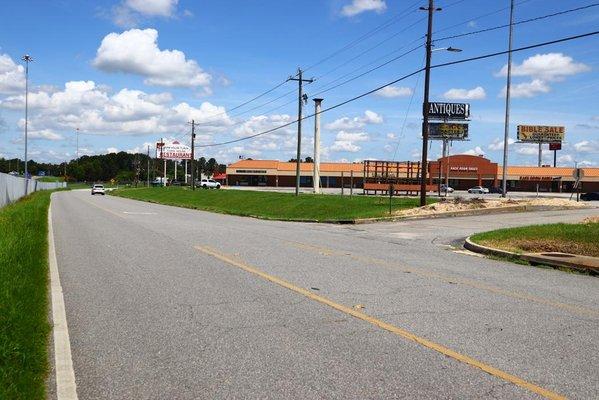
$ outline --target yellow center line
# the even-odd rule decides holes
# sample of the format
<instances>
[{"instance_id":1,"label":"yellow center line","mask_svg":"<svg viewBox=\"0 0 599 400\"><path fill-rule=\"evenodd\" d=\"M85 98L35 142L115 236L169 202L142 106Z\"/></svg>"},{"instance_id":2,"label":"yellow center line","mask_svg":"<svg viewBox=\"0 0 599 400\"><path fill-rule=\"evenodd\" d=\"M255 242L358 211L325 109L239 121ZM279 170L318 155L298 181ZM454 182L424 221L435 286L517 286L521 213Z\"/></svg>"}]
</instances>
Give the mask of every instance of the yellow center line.
<instances>
[{"instance_id":1,"label":"yellow center line","mask_svg":"<svg viewBox=\"0 0 599 400\"><path fill-rule=\"evenodd\" d=\"M317 295L306 289L296 286L291 283L262 271L239 260L236 260L226 255L206 246L195 246L196 249L221 261L257 276L320 303L328 306L336 310L364 321L435 351L453 359L481 370L493 376L521 387L549 399L565 399L565 397L535 384L479 361L473 358L450 349L442 345L416 335L408 331L373 317L350 307L345 306L335 302L323 296Z\"/></svg>"},{"instance_id":2,"label":"yellow center line","mask_svg":"<svg viewBox=\"0 0 599 400\"><path fill-rule=\"evenodd\" d=\"M508 297L532 302L571 312L576 314L595 317L599 316L599 310L584 307L550 300L525 293L507 290L473 280L445 275L410 267L396 263L370 257L357 255L351 253L303 243L300 242L288 241L289 244L300 249L314 252L325 255L343 256L358 261L382 266L405 272L409 272L419 276L439 280L445 282L456 283Z\"/></svg>"},{"instance_id":3,"label":"yellow center line","mask_svg":"<svg viewBox=\"0 0 599 400\"><path fill-rule=\"evenodd\" d=\"M127 218L123 215L119 213L104 207L98 205L87 200L83 199L82 200L82 201L100 209L107 212L112 214L120 218L126 219Z\"/></svg>"}]
</instances>

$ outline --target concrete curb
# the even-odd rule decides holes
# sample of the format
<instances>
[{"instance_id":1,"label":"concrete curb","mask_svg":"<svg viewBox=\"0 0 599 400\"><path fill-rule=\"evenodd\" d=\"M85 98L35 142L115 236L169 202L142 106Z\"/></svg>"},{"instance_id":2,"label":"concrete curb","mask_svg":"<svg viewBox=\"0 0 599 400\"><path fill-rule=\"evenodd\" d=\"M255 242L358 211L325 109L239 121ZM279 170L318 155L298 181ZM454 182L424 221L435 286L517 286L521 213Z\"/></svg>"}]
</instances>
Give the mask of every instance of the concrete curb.
<instances>
[{"instance_id":1,"label":"concrete curb","mask_svg":"<svg viewBox=\"0 0 599 400\"><path fill-rule=\"evenodd\" d=\"M591 257L572 255L561 253L553 253L554 257L535 253L517 253L493 248L478 244L472 241L470 237L467 237L464 244L465 249L478 253L498 257L525 261L533 265L545 265L556 268L566 268L584 272L588 272L594 275L599 274L599 269L594 267L590 265L596 262L597 258ZM561 258L564 254L568 258ZM574 261L579 260L579 262Z\"/></svg>"}]
</instances>

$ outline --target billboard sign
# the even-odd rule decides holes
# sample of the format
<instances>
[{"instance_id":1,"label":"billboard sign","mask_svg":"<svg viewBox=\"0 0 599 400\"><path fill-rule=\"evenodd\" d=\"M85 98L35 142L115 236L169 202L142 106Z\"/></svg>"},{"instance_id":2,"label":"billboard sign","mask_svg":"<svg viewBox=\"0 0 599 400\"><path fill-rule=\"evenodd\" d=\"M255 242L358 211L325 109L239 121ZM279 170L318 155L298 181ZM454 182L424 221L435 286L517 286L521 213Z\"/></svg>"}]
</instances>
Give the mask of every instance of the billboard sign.
<instances>
[{"instance_id":1,"label":"billboard sign","mask_svg":"<svg viewBox=\"0 0 599 400\"><path fill-rule=\"evenodd\" d=\"M452 123L443 123L433 122L429 124L429 139L441 139L458 140L462 140L468 138L468 124Z\"/></svg>"},{"instance_id":2,"label":"billboard sign","mask_svg":"<svg viewBox=\"0 0 599 400\"><path fill-rule=\"evenodd\" d=\"M456 103L434 102L429 102L429 108L428 112L429 118L433 119L452 120L464 120L470 118L470 105L466 103Z\"/></svg>"},{"instance_id":3,"label":"billboard sign","mask_svg":"<svg viewBox=\"0 0 599 400\"><path fill-rule=\"evenodd\" d=\"M189 146L182 144L177 141L171 142L166 142L161 146L159 148L158 158L163 159L172 160L176 160L191 159L191 149Z\"/></svg>"},{"instance_id":4,"label":"billboard sign","mask_svg":"<svg viewBox=\"0 0 599 400\"><path fill-rule=\"evenodd\" d=\"M519 141L524 142L546 143L547 142L559 142L563 141L565 133L565 127L561 126L547 126L525 125L517 125L517 136Z\"/></svg>"},{"instance_id":5,"label":"billboard sign","mask_svg":"<svg viewBox=\"0 0 599 400\"><path fill-rule=\"evenodd\" d=\"M554 151L561 150L562 146L562 143L560 142L552 142L550 143L549 144L549 149L550 151Z\"/></svg>"}]
</instances>

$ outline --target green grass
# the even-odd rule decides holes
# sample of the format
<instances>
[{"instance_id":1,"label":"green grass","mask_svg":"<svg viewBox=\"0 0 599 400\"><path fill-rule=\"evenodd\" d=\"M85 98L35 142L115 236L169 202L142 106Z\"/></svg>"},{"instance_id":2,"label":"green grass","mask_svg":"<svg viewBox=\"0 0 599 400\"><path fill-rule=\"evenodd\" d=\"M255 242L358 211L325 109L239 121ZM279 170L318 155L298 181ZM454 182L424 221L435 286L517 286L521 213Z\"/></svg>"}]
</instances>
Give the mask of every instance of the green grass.
<instances>
[{"instance_id":1,"label":"green grass","mask_svg":"<svg viewBox=\"0 0 599 400\"><path fill-rule=\"evenodd\" d=\"M48 371L48 356L47 352L48 336L51 329L48 319L48 305L47 216L51 192L41 191L28 196L13 204L0 209L0 399L43 399L45 395L45 381Z\"/></svg>"},{"instance_id":2,"label":"green grass","mask_svg":"<svg viewBox=\"0 0 599 400\"><path fill-rule=\"evenodd\" d=\"M61 177L49 176L45 176L43 177L39 177L37 180L40 182L63 182L65 178Z\"/></svg>"},{"instance_id":3,"label":"green grass","mask_svg":"<svg viewBox=\"0 0 599 400\"><path fill-rule=\"evenodd\" d=\"M382 197L327 195L304 194L297 197L289 193L278 193L258 191L232 190L208 190L198 189L194 191L188 188L169 187L165 188L143 188L118 190L110 193L118 196L157 203L229 214L258 217L268 219L291 220L336 221L389 216L389 199ZM419 199L394 197L392 203L392 210L397 211L403 209L416 207Z\"/></svg>"},{"instance_id":4,"label":"green grass","mask_svg":"<svg viewBox=\"0 0 599 400\"><path fill-rule=\"evenodd\" d=\"M502 229L473 235L471 239L475 242L483 245L520 253L527 252L560 252L599 257L599 223L585 223L571 224L559 223L555 224L537 225L515 228Z\"/></svg>"}]
</instances>

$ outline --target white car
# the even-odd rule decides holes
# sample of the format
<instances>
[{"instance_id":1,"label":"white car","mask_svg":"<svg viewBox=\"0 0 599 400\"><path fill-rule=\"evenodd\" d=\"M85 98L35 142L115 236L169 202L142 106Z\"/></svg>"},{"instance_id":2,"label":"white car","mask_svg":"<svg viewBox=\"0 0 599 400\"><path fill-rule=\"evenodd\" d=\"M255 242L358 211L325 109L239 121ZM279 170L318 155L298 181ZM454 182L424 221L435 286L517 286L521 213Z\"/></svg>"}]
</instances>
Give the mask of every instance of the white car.
<instances>
[{"instance_id":1,"label":"white car","mask_svg":"<svg viewBox=\"0 0 599 400\"><path fill-rule=\"evenodd\" d=\"M105 195L105 189L103 185L99 184L94 184L91 189L91 193L92 195L97 194Z\"/></svg>"},{"instance_id":2,"label":"white car","mask_svg":"<svg viewBox=\"0 0 599 400\"><path fill-rule=\"evenodd\" d=\"M440 191L444 193L446 192L449 193L453 193L454 191L455 190L451 187L444 184L443 183L440 187Z\"/></svg>"},{"instance_id":3,"label":"white car","mask_svg":"<svg viewBox=\"0 0 599 400\"><path fill-rule=\"evenodd\" d=\"M205 189L211 188L220 189L221 185L220 183L215 181L212 179L202 179L200 182L199 186Z\"/></svg>"},{"instance_id":4,"label":"white car","mask_svg":"<svg viewBox=\"0 0 599 400\"><path fill-rule=\"evenodd\" d=\"M486 194L489 193L489 189L486 188L481 186L475 186L475 187L468 189L468 193Z\"/></svg>"}]
</instances>

